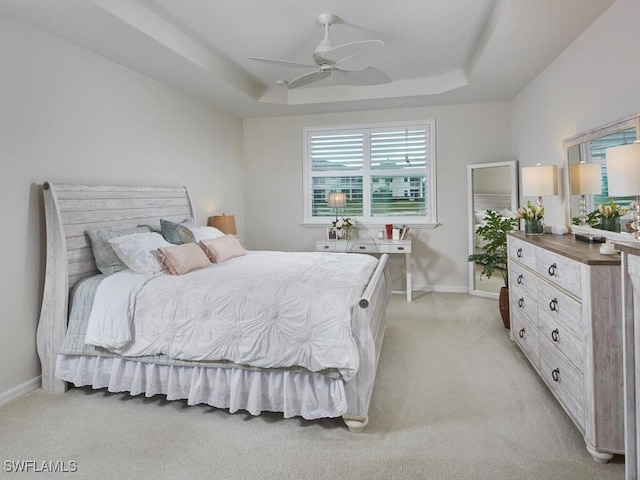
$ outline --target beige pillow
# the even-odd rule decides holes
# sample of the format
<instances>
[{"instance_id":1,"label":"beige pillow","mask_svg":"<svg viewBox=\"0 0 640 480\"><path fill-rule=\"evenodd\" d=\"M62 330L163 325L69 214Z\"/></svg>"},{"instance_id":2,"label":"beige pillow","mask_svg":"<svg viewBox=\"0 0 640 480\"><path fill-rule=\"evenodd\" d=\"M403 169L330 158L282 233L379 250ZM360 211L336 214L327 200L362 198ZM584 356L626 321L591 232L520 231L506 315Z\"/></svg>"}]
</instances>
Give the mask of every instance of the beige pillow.
<instances>
[{"instance_id":1,"label":"beige pillow","mask_svg":"<svg viewBox=\"0 0 640 480\"><path fill-rule=\"evenodd\" d=\"M236 237L230 234L225 235L225 236L212 239L202 240L200 243L210 261L214 263L221 263L232 258L245 255L246 252Z\"/></svg>"},{"instance_id":2,"label":"beige pillow","mask_svg":"<svg viewBox=\"0 0 640 480\"><path fill-rule=\"evenodd\" d=\"M185 244L158 248L158 258L164 270L171 274L178 275L184 274L190 271L210 266L211 263L201 248L196 243L187 243Z\"/></svg>"}]
</instances>

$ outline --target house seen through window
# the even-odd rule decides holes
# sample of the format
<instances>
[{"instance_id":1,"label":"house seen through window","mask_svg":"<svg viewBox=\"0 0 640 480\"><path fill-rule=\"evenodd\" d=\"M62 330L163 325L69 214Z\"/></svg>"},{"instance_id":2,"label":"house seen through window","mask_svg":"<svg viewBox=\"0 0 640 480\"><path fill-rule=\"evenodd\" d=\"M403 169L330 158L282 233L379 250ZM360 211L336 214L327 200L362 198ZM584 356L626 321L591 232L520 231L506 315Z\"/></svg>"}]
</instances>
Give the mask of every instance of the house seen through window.
<instances>
[{"instance_id":1,"label":"house seen through window","mask_svg":"<svg viewBox=\"0 0 640 480\"><path fill-rule=\"evenodd\" d=\"M327 223L327 217L346 216L354 218L361 223L395 223L436 224L435 195L434 120L425 120L420 122L305 129L305 223ZM346 206L338 212L327 205L327 199L330 192L340 192L346 195Z\"/></svg>"}]
</instances>

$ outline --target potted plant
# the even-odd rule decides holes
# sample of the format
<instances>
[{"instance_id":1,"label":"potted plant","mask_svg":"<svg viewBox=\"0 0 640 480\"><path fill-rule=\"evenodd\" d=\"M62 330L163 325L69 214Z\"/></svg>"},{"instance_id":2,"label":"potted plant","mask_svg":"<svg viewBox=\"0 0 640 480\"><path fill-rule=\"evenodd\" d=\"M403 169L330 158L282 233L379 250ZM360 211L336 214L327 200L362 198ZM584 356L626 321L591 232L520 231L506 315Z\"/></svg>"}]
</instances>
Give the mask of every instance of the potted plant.
<instances>
[{"instance_id":1,"label":"potted plant","mask_svg":"<svg viewBox=\"0 0 640 480\"><path fill-rule=\"evenodd\" d=\"M476 234L480 236L485 244L480 248L483 252L469 255L468 262L477 262L482 265L481 277L485 276L490 279L496 270L502 275L504 282L504 286L500 288L499 303L500 311L505 328L510 328L508 287L507 252L507 232L514 230L517 226L518 222L517 218L511 218L503 217L496 212L487 210L484 219L485 223L477 228Z\"/></svg>"}]
</instances>

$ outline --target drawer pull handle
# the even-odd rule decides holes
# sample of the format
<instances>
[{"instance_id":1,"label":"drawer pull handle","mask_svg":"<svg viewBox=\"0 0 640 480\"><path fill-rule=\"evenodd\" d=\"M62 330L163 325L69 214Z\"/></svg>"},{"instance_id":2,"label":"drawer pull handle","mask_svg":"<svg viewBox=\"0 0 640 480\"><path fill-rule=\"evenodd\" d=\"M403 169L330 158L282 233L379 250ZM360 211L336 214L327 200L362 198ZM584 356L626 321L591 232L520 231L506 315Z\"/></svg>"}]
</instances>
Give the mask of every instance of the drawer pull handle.
<instances>
[{"instance_id":1,"label":"drawer pull handle","mask_svg":"<svg viewBox=\"0 0 640 480\"><path fill-rule=\"evenodd\" d=\"M557 311L557 306L558 302L556 298L555 298L549 303L549 307L551 311Z\"/></svg>"},{"instance_id":2,"label":"drawer pull handle","mask_svg":"<svg viewBox=\"0 0 640 480\"><path fill-rule=\"evenodd\" d=\"M404 250L404 247L397 247L398 250Z\"/></svg>"},{"instance_id":3,"label":"drawer pull handle","mask_svg":"<svg viewBox=\"0 0 640 480\"><path fill-rule=\"evenodd\" d=\"M522 253L522 248L518 248L517 252L516 254L518 258L522 258L523 252Z\"/></svg>"},{"instance_id":4,"label":"drawer pull handle","mask_svg":"<svg viewBox=\"0 0 640 480\"><path fill-rule=\"evenodd\" d=\"M521 299L518 299L517 303L518 307L522 308L524 305L524 298L519 298Z\"/></svg>"},{"instance_id":5,"label":"drawer pull handle","mask_svg":"<svg viewBox=\"0 0 640 480\"><path fill-rule=\"evenodd\" d=\"M558 340L559 331L556 327L551 333L551 337L554 342L557 342Z\"/></svg>"},{"instance_id":6,"label":"drawer pull handle","mask_svg":"<svg viewBox=\"0 0 640 480\"><path fill-rule=\"evenodd\" d=\"M560 371L559 368L557 368L552 371L552 379L556 382L560 381L559 380Z\"/></svg>"},{"instance_id":7,"label":"drawer pull handle","mask_svg":"<svg viewBox=\"0 0 640 480\"><path fill-rule=\"evenodd\" d=\"M326 245L322 248L327 249L331 248L327 245Z\"/></svg>"},{"instance_id":8,"label":"drawer pull handle","mask_svg":"<svg viewBox=\"0 0 640 480\"><path fill-rule=\"evenodd\" d=\"M524 275L520 274L517 279L517 284L522 285L523 281L523 276Z\"/></svg>"},{"instance_id":9,"label":"drawer pull handle","mask_svg":"<svg viewBox=\"0 0 640 480\"><path fill-rule=\"evenodd\" d=\"M556 272L557 266L554 262L548 269L548 272L550 276L554 276Z\"/></svg>"},{"instance_id":10,"label":"drawer pull handle","mask_svg":"<svg viewBox=\"0 0 640 480\"><path fill-rule=\"evenodd\" d=\"M359 247L360 250L365 250L366 248L366 246L362 245L360 246Z\"/></svg>"},{"instance_id":11,"label":"drawer pull handle","mask_svg":"<svg viewBox=\"0 0 640 480\"><path fill-rule=\"evenodd\" d=\"M520 338L524 338L525 334L525 328L521 328L518 334Z\"/></svg>"}]
</instances>

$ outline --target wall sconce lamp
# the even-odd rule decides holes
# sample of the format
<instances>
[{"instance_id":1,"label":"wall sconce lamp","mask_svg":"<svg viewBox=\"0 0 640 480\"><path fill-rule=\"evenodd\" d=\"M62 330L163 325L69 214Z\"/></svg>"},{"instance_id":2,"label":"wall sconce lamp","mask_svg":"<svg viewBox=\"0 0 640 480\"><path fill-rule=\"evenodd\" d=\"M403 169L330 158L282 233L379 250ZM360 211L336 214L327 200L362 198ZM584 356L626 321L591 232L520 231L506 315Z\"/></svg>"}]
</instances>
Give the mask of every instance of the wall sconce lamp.
<instances>
[{"instance_id":1,"label":"wall sconce lamp","mask_svg":"<svg viewBox=\"0 0 640 480\"><path fill-rule=\"evenodd\" d=\"M588 164L583 161L578 164L570 165L570 186L572 195L581 195L580 204L580 225L584 226L588 223L586 221L587 215L587 205L586 194L600 194L602 178L601 169L601 165L597 164Z\"/></svg>"},{"instance_id":2,"label":"wall sconce lamp","mask_svg":"<svg viewBox=\"0 0 640 480\"><path fill-rule=\"evenodd\" d=\"M634 230L634 238L638 240L638 228L640 224L640 144L637 140L634 144L625 145L609 148L605 151L607 170L608 194L611 197L616 197L635 196L636 200L629 205L633 211L633 222L631 226Z\"/></svg>"},{"instance_id":3,"label":"wall sconce lamp","mask_svg":"<svg viewBox=\"0 0 640 480\"><path fill-rule=\"evenodd\" d=\"M215 215L217 216L208 217L207 225L214 227L226 234L230 234L234 235L237 233L235 219L235 215L225 215L224 213L221 215Z\"/></svg>"},{"instance_id":4,"label":"wall sconce lamp","mask_svg":"<svg viewBox=\"0 0 640 480\"><path fill-rule=\"evenodd\" d=\"M336 223L338 219L338 211L346 207L346 194L341 192L330 192L327 199L327 207L335 209L336 219Z\"/></svg>"},{"instance_id":5,"label":"wall sconce lamp","mask_svg":"<svg viewBox=\"0 0 640 480\"><path fill-rule=\"evenodd\" d=\"M522 195L526 197L537 197L537 203L539 207L543 207L543 196L554 195L558 195L557 166L553 165L545 166L538 164L533 167L524 167L521 169L522 175Z\"/></svg>"}]
</instances>

